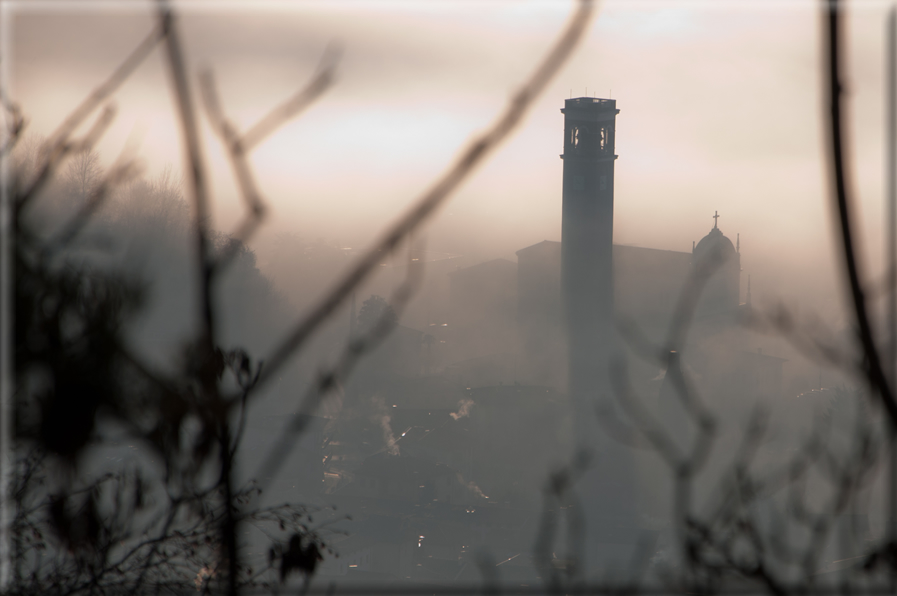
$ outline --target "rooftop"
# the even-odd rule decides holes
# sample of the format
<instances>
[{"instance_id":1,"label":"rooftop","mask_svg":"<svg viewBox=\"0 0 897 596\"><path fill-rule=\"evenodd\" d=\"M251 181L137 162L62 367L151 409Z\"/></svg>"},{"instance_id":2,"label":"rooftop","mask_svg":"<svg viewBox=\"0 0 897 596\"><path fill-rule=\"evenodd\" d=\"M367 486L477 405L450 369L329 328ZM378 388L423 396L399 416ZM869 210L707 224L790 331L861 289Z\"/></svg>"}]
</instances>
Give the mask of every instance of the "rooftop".
<instances>
[{"instance_id":1,"label":"rooftop","mask_svg":"<svg viewBox=\"0 0 897 596\"><path fill-rule=\"evenodd\" d=\"M599 98L584 97L565 99L565 108L561 110L562 113L570 109L577 111L585 110L591 113L611 111L616 112L616 100Z\"/></svg>"},{"instance_id":2,"label":"rooftop","mask_svg":"<svg viewBox=\"0 0 897 596\"><path fill-rule=\"evenodd\" d=\"M580 97L578 98L573 98L565 100L565 105L569 106L584 107L595 105L610 108L615 107L616 100L590 97Z\"/></svg>"}]
</instances>

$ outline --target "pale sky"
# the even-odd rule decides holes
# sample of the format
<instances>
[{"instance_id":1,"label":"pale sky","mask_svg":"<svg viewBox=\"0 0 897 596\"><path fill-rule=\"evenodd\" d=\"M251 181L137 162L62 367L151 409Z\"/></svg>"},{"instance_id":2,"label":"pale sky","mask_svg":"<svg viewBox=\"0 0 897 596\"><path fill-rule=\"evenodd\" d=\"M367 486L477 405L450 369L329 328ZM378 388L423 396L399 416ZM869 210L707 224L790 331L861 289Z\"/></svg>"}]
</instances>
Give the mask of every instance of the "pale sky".
<instances>
[{"instance_id":1,"label":"pale sky","mask_svg":"<svg viewBox=\"0 0 897 596\"><path fill-rule=\"evenodd\" d=\"M512 258L514 251L545 239L560 240L563 99L589 94L617 99L615 242L687 252L712 227L715 209L723 232L734 240L740 232L744 273L752 274L754 296L798 295L836 272L823 159L820 83L820 15L817 2L638 2L620 0L601 3L586 39L508 143L461 190L429 226L431 249ZM209 65L215 71L226 110L243 129L306 82L329 41L343 47L336 85L313 107L262 143L251 158L272 215L256 243L285 231L355 243L369 241L384 224L396 218L464 146L465 141L491 121L559 32L574 5L556 0L533 2L337 2L178 2L191 73ZM29 116L29 130L47 135L120 61L152 27L151 3L5 2L1 5L3 85ZM881 256L884 3L850 2L848 82L853 172L865 253L876 265ZM130 135L137 133L150 176L181 160L167 77L158 49L114 97L120 114L100 147L104 163L111 163ZM236 220L239 205L223 153L204 119L205 149L213 170L217 226L228 230Z\"/></svg>"}]
</instances>

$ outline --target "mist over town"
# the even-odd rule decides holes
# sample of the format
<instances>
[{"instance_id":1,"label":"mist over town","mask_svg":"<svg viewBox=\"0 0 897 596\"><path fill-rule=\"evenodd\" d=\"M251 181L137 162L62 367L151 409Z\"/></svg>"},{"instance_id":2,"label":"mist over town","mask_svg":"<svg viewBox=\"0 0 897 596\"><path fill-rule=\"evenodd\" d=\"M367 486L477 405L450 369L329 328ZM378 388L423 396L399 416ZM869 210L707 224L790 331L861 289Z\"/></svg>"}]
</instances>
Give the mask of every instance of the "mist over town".
<instances>
[{"instance_id":1,"label":"mist over town","mask_svg":"<svg viewBox=\"0 0 897 596\"><path fill-rule=\"evenodd\" d=\"M895 355L889 323L894 275L889 275L887 5L856 2L841 12L844 150L860 288L872 328L865 334L848 278L832 174L823 48L830 42L820 4L494 2L434 3L174 3L169 14L150 4L11 2L2 5L2 90L25 116L19 132L14 108L5 107L14 145L4 158L5 266L7 345L10 481L3 581L34 593L59 584L72 592L160 587L177 591L264 589L338 590L506 587L511 591L630 585L766 590L850 580L865 590L894 568L888 549L897 533L889 497L888 426ZM108 99L110 121L88 117L55 146L67 117L146 39L148 49ZM501 125L546 55L566 41L571 45L510 127ZM268 129L252 128L280 105L293 110ZM429 196L440 199L433 213L402 227ZM455 177L479 139L488 151Z\"/></svg>"}]
</instances>

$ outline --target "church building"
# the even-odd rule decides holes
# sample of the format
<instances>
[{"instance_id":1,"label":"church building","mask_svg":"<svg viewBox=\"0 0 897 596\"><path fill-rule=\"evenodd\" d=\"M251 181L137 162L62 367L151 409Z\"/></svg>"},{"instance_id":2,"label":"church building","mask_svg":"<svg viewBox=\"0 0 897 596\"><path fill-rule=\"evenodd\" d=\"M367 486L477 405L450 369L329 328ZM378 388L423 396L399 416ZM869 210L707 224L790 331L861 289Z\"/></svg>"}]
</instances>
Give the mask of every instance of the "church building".
<instances>
[{"instance_id":1,"label":"church building","mask_svg":"<svg viewBox=\"0 0 897 596\"><path fill-rule=\"evenodd\" d=\"M720 215L714 212L709 232L687 252L613 244L615 135L616 100L585 97L565 100L562 206L562 240L546 240L516 251L517 264L503 258L456 270L450 274L450 324L453 353L465 355L465 361L451 364L452 374L460 379L488 379L550 386L561 389L576 401L575 393L591 394L608 383L602 372L613 353L627 353L634 334L656 346L665 346L681 302L685 303L681 352L682 362L717 390L774 398L781 389L783 360L751 351L742 322L749 308L749 289L742 304L740 239L727 237L718 224ZM649 368L632 371L653 380L664 372ZM659 394L659 381L651 391Z\"/></svg>"}]
</instances>

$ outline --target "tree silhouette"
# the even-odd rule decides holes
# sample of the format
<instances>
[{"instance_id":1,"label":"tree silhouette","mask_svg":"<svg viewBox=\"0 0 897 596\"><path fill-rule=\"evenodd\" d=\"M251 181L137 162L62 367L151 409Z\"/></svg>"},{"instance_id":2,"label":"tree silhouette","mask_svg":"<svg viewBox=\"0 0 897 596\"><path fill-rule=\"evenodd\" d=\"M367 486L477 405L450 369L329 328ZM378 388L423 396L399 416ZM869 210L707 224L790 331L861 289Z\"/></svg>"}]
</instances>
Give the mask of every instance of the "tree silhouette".
<instances>
[{"instance_id":1,"label":"tree silhouette","mask_svg":"<svg viewBox=\"0 0 897 596\"><path fill-rule=\"evenodd\" d=\"M70 158L65 175L65 181L67 189L79 198L85 199L96 189L101 179L102 171L98 153L92 149L85 149L76 153Z\"/></svg>"}]
</instances>

